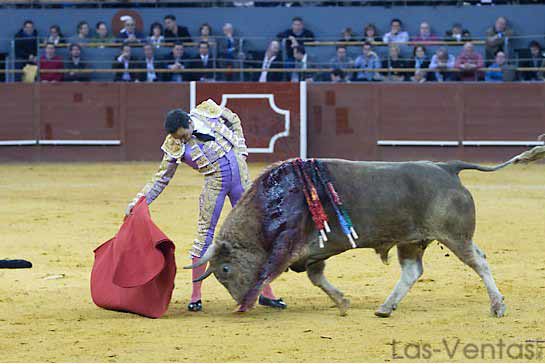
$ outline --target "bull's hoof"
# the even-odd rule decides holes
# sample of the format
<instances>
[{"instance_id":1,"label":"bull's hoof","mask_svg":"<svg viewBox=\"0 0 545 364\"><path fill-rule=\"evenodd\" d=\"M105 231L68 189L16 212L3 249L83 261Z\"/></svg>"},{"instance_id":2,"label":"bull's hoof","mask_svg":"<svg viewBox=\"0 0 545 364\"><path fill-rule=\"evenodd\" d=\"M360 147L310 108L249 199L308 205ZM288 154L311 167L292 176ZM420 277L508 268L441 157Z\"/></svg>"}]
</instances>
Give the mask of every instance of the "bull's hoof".
<instances>
[{"instance_id":1,"label":"bull's hoof","mask_svg":"<svg viewBox=\"0 0 545 364\"><path fill-rule=\"evenodd\" d=\"M507 307L505 303L501 302L494 302L491 307L491 311L492 315L499 318L504 316L505 312Z\"/></svg>"},{"instance_id":2,"label":"bull's hoof","mask_svg":"<svg viewBox=\"0 0 545 364\"><path fill-rule=\"evenodd\" d=\"M346 316L347 314L348 309L350 306L350 300L343 297L341 301L337 306L339 309L340 316Z\"/></svg>"},{"instance_id":3,"label":"bull's hoof","mask_svg":"<svg viewBox=\"0 0 545 364\"><path fill-rule=\"evenodd\" d=\"M393 309L389 307L382 305L374 312L375 316L385 318L390 317L391 314Z\"/></svg>"}]
</instances>

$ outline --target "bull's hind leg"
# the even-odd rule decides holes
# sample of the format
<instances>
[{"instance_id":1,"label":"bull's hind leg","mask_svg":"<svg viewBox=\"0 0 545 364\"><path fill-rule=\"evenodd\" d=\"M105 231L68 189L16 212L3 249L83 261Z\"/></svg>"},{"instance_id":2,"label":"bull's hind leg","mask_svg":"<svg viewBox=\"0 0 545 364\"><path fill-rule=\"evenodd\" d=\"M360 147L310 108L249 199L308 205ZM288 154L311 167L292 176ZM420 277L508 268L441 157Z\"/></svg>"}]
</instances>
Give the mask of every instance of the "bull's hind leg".
<instances>
[{"instance_id":1,"label":"bull's hind leg","mask_svg":"<svg viewBox=\"0 0 545 364\"><path fill-rule=\"evenodd\" d=\"M452 250L455 255L463 262L472 268L482 279L487 289L490 300L491 310L492 314L498 317L502 317L505 313L506 307L503 296L497 287L486 259L486 256L474 242L470 240L471 241L460 243L444 243L448 248Z\"/></svg>"},{"instance_id":2,"label":"bull's hind leg","mask_svg":"<svg viewBox=\"0 0 545 364\"><path fill-rule=\"evenodd\" d=\"M401 268L401 276L392 292L381 306L376 310L375 315L381 317L389 317L394 309L395 310L400 301L404 298L416 281L420 278L423 273L422 257L429 242L425 241L416 244L408 244L398 245L397 248L398 257Z\"/></svg>"},{"instance_id":3,"label":"bull's hind leg","mask_svg":"<svg viewBox=\"0 0 545 364\"><path fill-rule=\"evenodd\" d=\"M350 304L350 301L344 297L343 293L340 291L329 282L323 274L325 266L325 261L319 261L307 267L307 274L312 283L320 288L334 301L340 312L341 316L345 316Z\"/></svg>"}]
</instances>

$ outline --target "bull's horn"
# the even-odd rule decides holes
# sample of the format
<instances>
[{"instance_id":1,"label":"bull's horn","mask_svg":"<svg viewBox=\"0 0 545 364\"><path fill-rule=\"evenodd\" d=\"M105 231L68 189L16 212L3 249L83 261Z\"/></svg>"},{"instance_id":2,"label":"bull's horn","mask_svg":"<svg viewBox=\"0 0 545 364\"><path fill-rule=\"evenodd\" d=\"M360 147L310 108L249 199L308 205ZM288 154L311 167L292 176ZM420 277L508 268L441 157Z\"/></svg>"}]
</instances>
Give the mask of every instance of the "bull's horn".
<instances>
[{"instance_id":1,"label":"bull's horn","mask_svg":"<svg viewBox=\"0 0 545 364\"><path fill-rule=\"evenodd\" d=\"M545 141L545 133L543 134L541 134L538 138L538 140L543 141Z\"/></svg>"},{"instance_id":2,"label":"bull's horn","mask_svg":"<svg viewBox=\"0 0 545 364\"><path fill-rule=\"evenodd\" d=\"M196 283L201 281L205 279L213 273L213 270L209 267L204 274L197 278L193 280L193 283Z\"/></svg>"},{"instance_id":3,"label":"bull's horn","mask_svg":"<svg viewBox=\"0 0 545 364\"><path fill-rule=\"evenodd\" d=\"M216 249L216 245L212 244L207 250L205 253L198 261L191 265L183 267L185 269L192 269L203 265L207 263L215 254Z\"/></svg>"}]
</instances>

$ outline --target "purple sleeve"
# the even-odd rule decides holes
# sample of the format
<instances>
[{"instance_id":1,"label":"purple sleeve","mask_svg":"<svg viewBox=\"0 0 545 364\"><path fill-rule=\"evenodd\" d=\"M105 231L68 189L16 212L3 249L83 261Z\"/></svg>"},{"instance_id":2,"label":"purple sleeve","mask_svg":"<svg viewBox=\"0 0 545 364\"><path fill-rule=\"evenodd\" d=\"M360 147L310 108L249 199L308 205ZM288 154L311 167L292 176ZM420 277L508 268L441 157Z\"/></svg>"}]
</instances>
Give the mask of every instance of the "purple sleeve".
<instances>
[{"instance_id":1,"label":"purple sleeve","mask_svg":"<svg viewBox=\"0 0 545 364\"><path fill-rule=\"evenodd\" d=\"M150 204L159 196L169 183L176 171L178 164L176 159L169 159L166 165L166 169L164 166L158 173L157 178L154 182L150 190L146 194L146 201L148 205Z\"/></svg>"}]
</instances>

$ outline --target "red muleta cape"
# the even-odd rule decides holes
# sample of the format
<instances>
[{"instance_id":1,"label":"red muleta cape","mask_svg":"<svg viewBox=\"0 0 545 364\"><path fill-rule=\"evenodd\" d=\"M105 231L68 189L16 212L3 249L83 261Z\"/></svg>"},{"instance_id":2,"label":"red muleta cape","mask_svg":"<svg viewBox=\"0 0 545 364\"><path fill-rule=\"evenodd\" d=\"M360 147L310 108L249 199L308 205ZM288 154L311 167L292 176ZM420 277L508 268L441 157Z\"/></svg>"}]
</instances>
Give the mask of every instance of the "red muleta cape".
<instances>
[{"instance_id":1,"label":"red muleta cape","mask_svg":"<svg viewBox=\"0 0 545 364\"><path fill-rule=\"evenodd\" d=\"M106 309L136 313L151 318L161 317L166 311L171 299L176 271L174 251L175 247L173 243L152 221L147 204L143 196L133 209L131 214L124 222L116 236L104 243L94 250L95 260L91 275L91 293L94 303L98 306Z\"/></svg>"}]
</instances>

